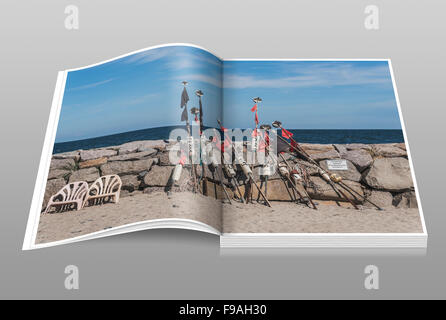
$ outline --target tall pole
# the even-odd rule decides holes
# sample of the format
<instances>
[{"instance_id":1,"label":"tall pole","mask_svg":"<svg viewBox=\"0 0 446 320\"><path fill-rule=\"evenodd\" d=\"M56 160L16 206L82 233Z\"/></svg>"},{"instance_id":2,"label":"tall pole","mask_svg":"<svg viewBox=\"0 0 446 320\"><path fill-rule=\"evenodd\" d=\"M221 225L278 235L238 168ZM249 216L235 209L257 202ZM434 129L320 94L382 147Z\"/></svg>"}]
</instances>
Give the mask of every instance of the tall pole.
<instances>
[{"instance_id":1,"label":"tall pole","mask_svg":"<svg viewBox=\"0 0 446 320\"><path fill-rule=\"evenodd\" d=\"M187 81L183 81L182 83L184 87L182 96L181 103L184 108L182 116L182 121L185 120L186 122L186 126L189 138L188 144L189 152L189 157L191 164L191 171L193 179L193 189L194 193L196 192L197 182L195 167L193 161L193 152L192 148L194 148L193 143L193 137L192 137L190 125L187 110L187 103L189 99L187 93L186 87L188 83Z\"/></svg>"},{"instance_id":2,"label":"tall pole","mask_svg":"<svg viewBox=\"0 0 446 320\"><path fill-rule=\"evenodd\" d=\"M204 128L203 119L202 96L204 95L202 91L198 90L194 93L198 96L199 100L199 117L200 137L200 146L202 141L202 136ZM202 191L203 195L207 195L208 194L207 187L207 180L206 167L202 160L200 159L202 170Z\"/></svg>"}]
</instances>

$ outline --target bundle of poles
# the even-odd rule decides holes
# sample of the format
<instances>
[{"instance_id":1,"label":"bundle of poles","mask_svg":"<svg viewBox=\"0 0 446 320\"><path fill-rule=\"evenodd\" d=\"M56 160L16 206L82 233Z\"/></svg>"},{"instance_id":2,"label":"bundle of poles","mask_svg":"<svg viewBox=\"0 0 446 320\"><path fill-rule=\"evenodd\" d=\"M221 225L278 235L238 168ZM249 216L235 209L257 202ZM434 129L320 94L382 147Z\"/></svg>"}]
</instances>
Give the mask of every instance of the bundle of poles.
<instances>
[{"instance_id":1,"label":"bundle of poles","mask_svg":"<svg viewBox=\"0 0 446 320\"><path fill-rule=\"evenodd\" d=\"M259 125L258 109L262 99L258 97L253 98L254 105L250 111L255 113L254 120L254 130L252 134L251 149L253 160L249 165L243 157L244 150L238 150L234 142L226 136L226 130L219 119L216 119L224 136L223 143L216 140L206 139L203 133L204 129L203 118L202 91L198 89L195 93L198 98L198 108L191 108L191 113L199 127L200 143L206 147L201 150L201 154L206 153L208 164L204 163L201 156L199 165L194 163L195 153L195 144L189 120L187 106L189 99L187 88L187 81L182 81L183 89L181 97L181 106L183 110L180 121L185 121L188 134L188 153L182 155L172 174L173 185L177 184L180 179L182 169L185 165L187 157L190 163L192 186L193 193L200 192L204 195L209 195L207 171L211 172L214 188L214 195L217 199L217 184L221 186L226 201L231 205L233 200L248 204L254 202L253 197L254 187L257 191L257 197L256 202L263 202L266 206L272 207L268 197L268 178L275 173L276 167L280 177L284 184L291 201L317 210L317 206L307 191L308 183L308 175L305 170L297 164L292 164L285 158L284 153L289 153L297 158L303 159L316 169L318 174L334 191L340 199L351 204L356 209L360 209L353 199L362 198L363 201L371 204L379 210L383 209L344 182L342 177L323 168L304 149L293 137L292 133L282 126L281 121L273 121L272 125L266 124ZM264 154L264 162L259 166L260 186L256 181L253 174L255 162L260 153ZM270 150L270 136L274 132L278 143L281 147L277 149L277 155ZM235 150L234 155L224 158L224 149L229 146L229 150ZM245 180L244 195L242 192L239 180L242 173ZM233 199L228 192L228 187L232 190ZM200 174L198 174L197 166L201 167ZM224 177L228 182L228 186L224 182ZM271 131L273 126L277 130ZM275 132L281 130L280 135Z\"/></svg>"}]
</instances>

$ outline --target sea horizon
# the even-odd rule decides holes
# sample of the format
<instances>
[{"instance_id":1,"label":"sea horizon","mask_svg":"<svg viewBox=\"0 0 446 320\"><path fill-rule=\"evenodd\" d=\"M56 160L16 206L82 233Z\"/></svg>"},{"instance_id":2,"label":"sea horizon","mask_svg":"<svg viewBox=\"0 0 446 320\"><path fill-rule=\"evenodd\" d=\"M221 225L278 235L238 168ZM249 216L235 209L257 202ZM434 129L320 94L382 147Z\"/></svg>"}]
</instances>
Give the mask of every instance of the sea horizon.
<instances>
[{"instance_id":1,"label":"sea horizon","mask_svg":"<svg viewBox=\"0 0 446 320\"><path fill-rule=\"evenodd\" d=\"M369 144L386 143L398 143L405 142L402 129L292 129L286 128L294 134L293 138L302 143L336 144L359 143ZM82 149L86 150L98 148L104 148L112 146L119 145L129 142L141 140L168 140L170 132L176 128L185 128L184 124L183 125L170 126L142 129L78 140L59 142L55 142L53 150L53 154L73 151Z\"/></svg>"}]
</instances>

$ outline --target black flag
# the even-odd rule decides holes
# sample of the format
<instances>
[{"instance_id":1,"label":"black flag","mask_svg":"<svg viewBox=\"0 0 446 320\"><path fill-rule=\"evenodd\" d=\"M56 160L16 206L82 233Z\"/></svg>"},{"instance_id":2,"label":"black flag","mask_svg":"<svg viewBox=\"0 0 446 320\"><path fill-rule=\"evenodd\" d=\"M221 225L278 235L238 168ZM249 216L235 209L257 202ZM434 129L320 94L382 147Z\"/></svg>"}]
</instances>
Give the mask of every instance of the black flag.
<instances>
[{"instance_id":1,"label":"black flag","mask_svg":"<svg viewBox=\"0 0 446 320\"><path fill-rule=\"evenodd\" d=\"M181 103L180 107L184 107L187 103L189 100L188 94L186 88L184 87L181 97Z\"/></svg>"},{"instance_id":2,"label":"black flag","mask_svg":"<svg viewBox=\"0 0 446 320\"><path fill-rule=\"evenodd\" d=\"M187 103L189 100L188 94L186 88L184 87L181 97L181 103L180 107L182 108L184 107L183 111L181 115L181 121L188 121L188 114L187 107Z\"/></svg>"},{"instance_id":3,"label":"black flag","mask_svg":"<svg viewBox=\"0 0 446 320\"><path fill-rule=\"evenodd\" d=\"M289 144L285 143L282 139L275 137L277 140L277 153L285 152L289 152L290 150Z\"/></svg>"},{"instance_id":4,"label":"black flag","mask_svg":"<svg viewBox=\"0 0 446 320\"><path fill-rule=\"evenodd\" d=\"M187 106L185 106L181 115L181 121L188 121L188 117Z\"/></svg>"}]
</instances>

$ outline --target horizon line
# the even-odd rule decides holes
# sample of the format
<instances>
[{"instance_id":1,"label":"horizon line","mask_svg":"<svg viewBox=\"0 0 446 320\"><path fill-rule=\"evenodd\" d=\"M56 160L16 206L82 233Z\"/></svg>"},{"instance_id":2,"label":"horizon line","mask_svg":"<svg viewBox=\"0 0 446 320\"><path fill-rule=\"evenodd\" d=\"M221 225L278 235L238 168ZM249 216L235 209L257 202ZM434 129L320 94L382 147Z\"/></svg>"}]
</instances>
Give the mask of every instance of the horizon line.
<instances>
[{"instance_id":1,"label":"horizon line","mask_svg":"<svg viewBox=\"0 0 446 320\"><path fill-rule=\"evenodd\" d=\"M59 141L55 141L54 144L67 143L93 139L97 139L111 136L123 134L127 133L140 131L152 129L172 127L179 127L186 126L182 124L180 125L172 125L156 127L151 127L142 129L138 129L129 131L126 131L104 135L91 137L87 138L83 138L75 140ZM403 131L402 128L365 128L357 129L359 128L313 128L309 129L301 128L285 128L288 130L359 130L396 130ZM207 126L205 124L204 127L209 128L214 128L219 130L219 128ZM236 128L244 130L248 129L255 129L253 128ZM235 129L233 128L227 128L230 129Z\"/></svg>"}]
</instances>

